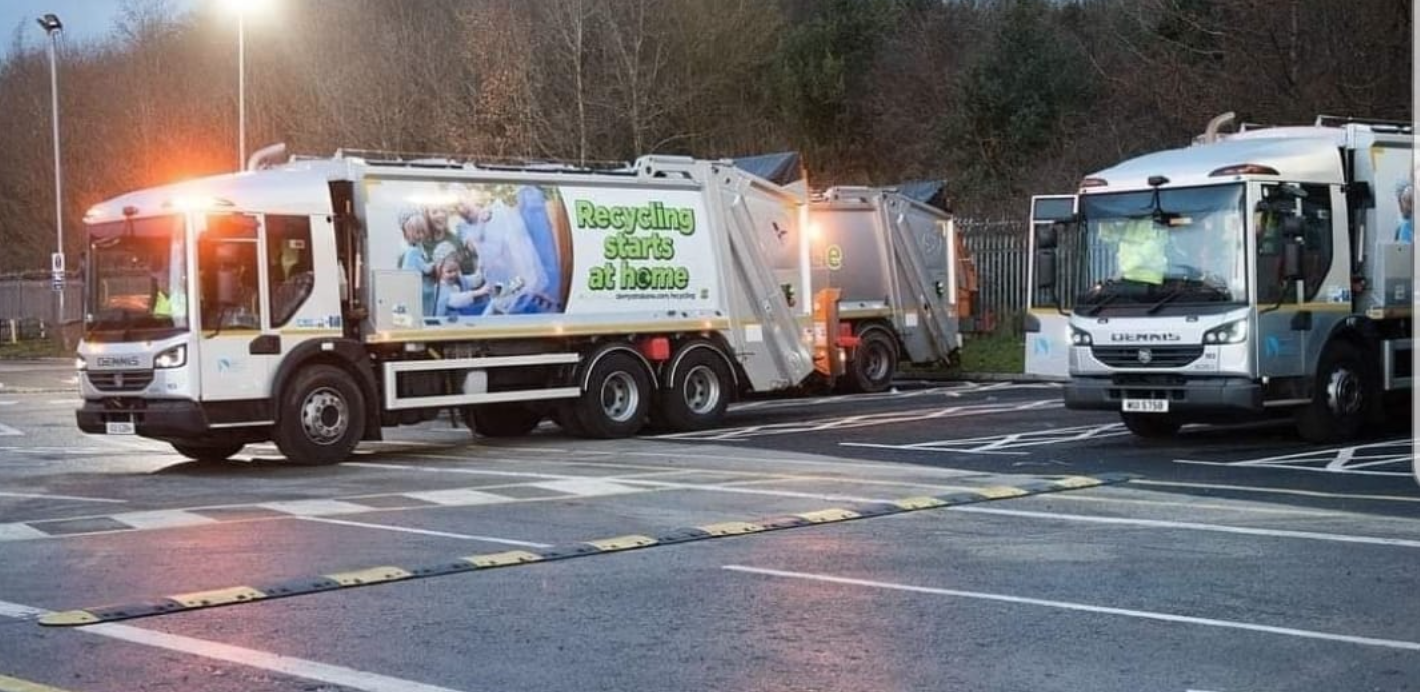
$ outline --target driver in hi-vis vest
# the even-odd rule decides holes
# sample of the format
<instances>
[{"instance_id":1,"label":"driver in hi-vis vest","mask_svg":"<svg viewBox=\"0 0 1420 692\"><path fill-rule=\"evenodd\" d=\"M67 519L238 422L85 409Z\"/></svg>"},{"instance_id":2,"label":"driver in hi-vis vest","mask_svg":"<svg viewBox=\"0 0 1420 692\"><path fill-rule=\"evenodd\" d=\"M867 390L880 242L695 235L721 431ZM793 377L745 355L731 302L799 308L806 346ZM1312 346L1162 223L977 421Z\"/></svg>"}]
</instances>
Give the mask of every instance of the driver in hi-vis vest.
<instances>
[{"instance_id":1,"label":"driver in hi-vis vest","mask_svg":"<svg viewBox=\"0 0 1420 692\"><path fill-rule=\"evenodd\" d=\"M1116 256L1121 277L1126 280L1155 285L1162 284L1167 264L1166 250L1167 232L1158 228L1152 218L1128 219L1116 226L1104 237L1118 241Z\"/></svg>"}]
</instances>

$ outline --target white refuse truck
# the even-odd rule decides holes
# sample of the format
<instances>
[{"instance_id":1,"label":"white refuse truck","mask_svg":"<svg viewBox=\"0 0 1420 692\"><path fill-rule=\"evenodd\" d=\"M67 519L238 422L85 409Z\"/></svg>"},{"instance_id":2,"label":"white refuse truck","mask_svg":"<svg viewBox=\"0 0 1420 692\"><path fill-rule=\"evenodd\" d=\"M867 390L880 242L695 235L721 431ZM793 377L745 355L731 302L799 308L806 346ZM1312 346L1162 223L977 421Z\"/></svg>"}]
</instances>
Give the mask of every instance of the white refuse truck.
<instances>
[{"instance_id":1,"label":"white refuse truck","mask_svg":"<svg viewBox=\"0 0 1420 692\"><path fill-rule=\"evenodd\" d=\"M1228 421L1269 414L1293 414L1300 434L1311 441L1335 441L1355 437L1366 422L1384 419L1387 404L1401 398L1412 385L1413 251L1413 133L1410 124L1323 117L1306 126L1243 128L1233 133L1219 133L1232 114L1216 118L1193 146L1145 155L1084 177L1077 194L1033 200L1032 273L1034 313L1027 317L1028 351L1068 353L1068 376L1063 398L1068 408L1119 411L1128 430L1144 438L1173 435L1184 423ZM1052 348L1041 307L1057 310L1070 341ZM1045 349L1030 345L1033 339L1047 341Z\"/></svg>"},{"instance_id":2,"label":"white refuse truck","mask_svg":"<svg viewBox=\"0 0 1420 692\"><path fill-rule=\"evenodd\" d=\"M804 382L815 370L808 248L803 234L804 198L724 162L646 156L625 170L595 172L550 166L499 168L454 162L336 155L134 192L97 205L87 213L87 321L78 352L82 398L77 425L88 434L135 434L169 442L186 457L224 459L248 443L271 440L291 462L338 463L362 440L380 439L381 427L420 422L455 408L483 435L526 434L548 415L573 434L597 437L632 436L652 418L668 430L713 426L736 393L781 390Z\"/></svg>"}]
</instances>

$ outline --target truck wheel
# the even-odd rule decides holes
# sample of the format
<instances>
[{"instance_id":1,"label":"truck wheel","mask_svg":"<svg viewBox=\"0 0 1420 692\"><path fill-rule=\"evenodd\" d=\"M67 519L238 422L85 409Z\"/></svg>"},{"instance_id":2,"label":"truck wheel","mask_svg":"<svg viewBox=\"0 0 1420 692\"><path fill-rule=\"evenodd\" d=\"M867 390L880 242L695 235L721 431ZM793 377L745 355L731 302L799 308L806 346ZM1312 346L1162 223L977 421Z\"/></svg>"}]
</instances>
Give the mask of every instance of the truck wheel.
<instances>
[{"instance_id":1,"label":"truck wheel","mask_svg":"<svg viewBox=\"0 0 1420 692\"><path fill-rule=\"evenodd\" d=\"M1149 439L1160 439L1174 437L1182 426L1181 422L1174 417L1161 414L1139 413L1127 412L1129 413L1121 413L1121 419L1127 429L1136 436Z\"/></svg>"},{"instance_id":2,"label":"truck wheel","mask_svg":"<svg viewBox=\"0 0 1420 692\"><path fill-rule=\"evenodd\" d=\"M864 333L847 366L845 375L841 383L845 391L860 393L872 393L884 391L889 387L896 372L898 356L895 343L886 333L879 329L871 329Z\"/></svg>"},{"instance_id":3,"label":"truck wheel","mask_svg":"<svg viewBox=\"0 0 1420 692\"><path fill-rule=\"evenodd\" d=\"M188 442L174 442L170 444L176 452L190 459L202 462L220 462L228 459L244 448L245 444L238 442L217 442L192 441Z\"/></svg>"},{"instance_id":4,"label":"truck wheel","mask_svg":"<svg viewBox=\"0 0 1420 692\"><path fill-rule=\"evenodd\" d=\"M588 437L607 439L633 436L645 425L651 397L650 377L639 360L625 352L616 352L603 357L593 368L588 379L586 389L566 413L571 414L579 433Z\"/></svg>"},{"instance_id":5,"label":"truck wheel","mask_svg":"<svg viewBox=\"0 0 1420 692\"><path fill-rule=\"evenodd\" d=\"M339 463L348 457L364 434L365 405L358 387L348 373L330 365L313 365L304 368L286 388L281 399L274 435L276 445L289 462L304 465L322 465Z\"/></svg>"},{"instance_id":6,"label":"truck wheel","mask_svg":"<svg viewBox=\"0 0 1420 692\"><path fill-rule=\"evenodd\" d=\"M543 418L542 413L522 404L510 403L478 405L472 407L471 428L479 435L496 438L525 436L537 427Z\"/></svg>"},{"instance_id":7,"label":"truck wheel","mask_svg":"<svg viewBox=\"0 0 1420 692\"><path fill-rule=\"evenodd\" d=\"M721 420L730 400L733 380L728 367L715 348L703 341L685 347L670 381L658 393L657 406L652 416L659 427L678 432L701 430L714 426Z\"/></svg>"},{"instance_id":8,"label":"truck wheel","mask_svg":"<svg viewBox=\"0 0 1420 692\"><path fill-rule=\"evenodd\" d=\"M1312 443L1330 443L1351 439L1358 436L1366 420L1368 410L1377 403L1375 385L1356 348L1345 342L1335 342L1326 347L1321 357L1311 403L1298 410L1296 416L1296 426L1301 437Z\"/></svg>"}]
</instances>

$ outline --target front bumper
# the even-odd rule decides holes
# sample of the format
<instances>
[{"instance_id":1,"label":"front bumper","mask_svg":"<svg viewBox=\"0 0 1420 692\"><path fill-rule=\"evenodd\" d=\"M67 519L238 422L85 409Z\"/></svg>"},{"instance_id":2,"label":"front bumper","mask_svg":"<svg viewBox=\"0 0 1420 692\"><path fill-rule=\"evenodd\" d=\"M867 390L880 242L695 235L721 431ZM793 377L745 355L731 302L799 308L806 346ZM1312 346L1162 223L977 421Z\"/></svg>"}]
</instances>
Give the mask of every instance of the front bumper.
<instances>
[{"instance_id":1,"label":"front bumper","mask_svg":"<svg viewBox=\"0 0 1420 692\"><path fill-rule=\"evenodd\" d=\"M77 425L83 432L91 434L106 434L108 422L134 422L136 434L144 437L178 439L197 437L211 432L211 425L206 413L198 403L188 400L113 399L87 400L76 412Z\"/></svg>"},{"instance_id":2,"label":"front bumper","mask_svg":"<svg viewBox=\"0 0 1420 692\"><path fill-rule=\"evenodd\" d=\"M1262 386L1246 378L1217 377L1211 378L1135 380L1117 377L1072 377L1064 388L1065 405L1068 409L1121 411L1124 399L1168 400L1170 412L1207 414L1254 413L1264 412Z\"/></svg>"}]
</instances>

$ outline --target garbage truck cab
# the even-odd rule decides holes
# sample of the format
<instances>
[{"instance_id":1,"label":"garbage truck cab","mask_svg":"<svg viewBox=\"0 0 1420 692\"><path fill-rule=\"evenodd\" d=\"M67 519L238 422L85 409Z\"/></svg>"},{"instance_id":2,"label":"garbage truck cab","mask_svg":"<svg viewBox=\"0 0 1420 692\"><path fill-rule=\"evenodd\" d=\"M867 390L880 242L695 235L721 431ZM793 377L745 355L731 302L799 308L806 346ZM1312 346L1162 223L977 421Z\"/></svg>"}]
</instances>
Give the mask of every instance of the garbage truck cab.
<instances>
[{"instance_id":1,"label":"garbage truck cab","mask_svg":"<svg viewBox=\"0 0 1420 692\"><path fill-rule=\"evenodd\" d=\"M1118 411L1130 431L1144 437L1172 436L1183 424L1285 414L1294 416L1300 435L1317 442L1354 438L1368 420L1381 420L1388 394L1410 389L1413 286L1410 204L1413 200L1412 131L1406 124L1321 117L1312 126L1247 128L1233 134L1218 133L1219 119L1194 146L1144 155L1085 177L1069 206L1074 212L1032 221L1034 305L1049 304L1068 316L1070 345L1064 398L1067 408ZM1060 203L1035 207L1061 210Z\"/></svg>"}]
</instances>

